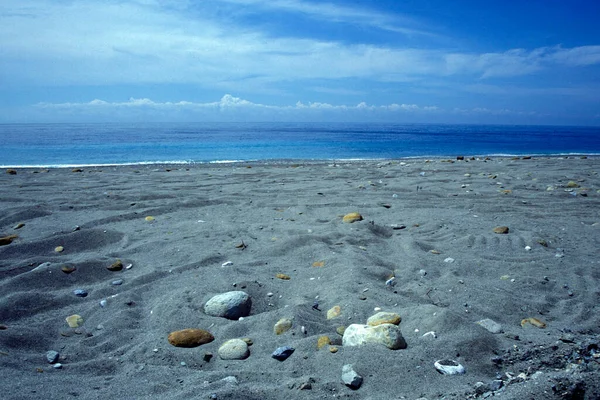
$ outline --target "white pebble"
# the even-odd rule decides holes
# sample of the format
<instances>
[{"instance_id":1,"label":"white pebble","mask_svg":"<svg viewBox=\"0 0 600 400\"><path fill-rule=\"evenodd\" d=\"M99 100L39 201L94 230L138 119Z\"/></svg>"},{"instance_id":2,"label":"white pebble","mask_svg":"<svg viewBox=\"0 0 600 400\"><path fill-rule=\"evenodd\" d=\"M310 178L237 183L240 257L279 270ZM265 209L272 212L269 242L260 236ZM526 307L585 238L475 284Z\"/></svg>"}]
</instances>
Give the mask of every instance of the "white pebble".
<instances>
[{"instance_id":1,"label":"white pebble","mask_svg":"<svg viewBox=\"0 0 600 400\"><path fill-rule=\"evenodd\" d=\"M104 308L105 307L107 306L107 300L104 299L100 301L100 306Z\"/></svg>"},{"instance_id":2,"label":"white pebble","mask_svg":"<svg viewBox=\"0 0 600 400\"><path fill-rule=\"evenodd\" d=\"M525 246L525 250L528 251L532 250L531 249L531 247L529 246Z\"/></svg>"},{"instance_id":3,"label":"white pebble","mask_svg":"<svg viewBox=\"0 0 600 400\"><path fill-rule=\"evenodd\" d=\"M62 369L63 365L60 363L55 363L54 365L53 363L53 368L58 369Z\"/></svg>"},{"instance_id":4,"label":"white pebble","mask_svg":"<svg viewBox=\"0 0 600 400\"><path fill-rule=\"evenodd\" d=\"M453 263L455 260L453 258L449 257L445 259L444 258L444 262L449 263Z\"/></svg>"},{"instance_id":5,"label":"white pebble","mask_svg":"<svg viewBox=\"0 0 600 400\"><path fill-rule=\"evenodd\" d=\"M233 262L231 261L227 261L223 263L222 266L223 267L225 267L233 265Z\"/></svg>"},{"instance_id":6,"label":"white pebble","mask_svg":"<svg viewBox=\"0 0 600 400\"><path fill-rule=\"evenodd\" d=\"M127 264L125 268L127 270L131 269L133 266L133 264Z\"/></svg>"},{"instance_id":7,"label":"white pebble","mask_svg":"<svg viewBox=\"0 0 600 400\"><path fill-rule=\"evenodd\" d=\"M268 294L267 292L267 297L271 297L275 294L271 292L270 292Z\"/></svg>"},{"instance_id":8,"label":"white pebble","mask_svg":"<svg viewBox=\"0 0 600 400\"><path fill-rule=\"evenodd\" d=\"M377 312L382 310L383 309L379 307L375 307L374 310L375 311Z\"/></svg>"}]
</instances>

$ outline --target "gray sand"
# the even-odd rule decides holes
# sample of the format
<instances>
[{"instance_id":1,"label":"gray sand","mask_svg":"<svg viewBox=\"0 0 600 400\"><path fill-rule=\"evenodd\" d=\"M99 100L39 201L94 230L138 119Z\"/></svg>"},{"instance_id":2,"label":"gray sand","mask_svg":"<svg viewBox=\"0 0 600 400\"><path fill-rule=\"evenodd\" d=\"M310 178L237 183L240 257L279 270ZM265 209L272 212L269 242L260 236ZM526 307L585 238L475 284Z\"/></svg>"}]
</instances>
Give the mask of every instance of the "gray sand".
<instances>
[{"instance_id":1,"label":"gray sand","mask_svg":"<svg viewBox=\"0 0 600 400\"><path fill-rule=\"evenodd\" d=\"M17 169L17 175L0 174L0 236L19 235L9 244L0 247L0 377L3 399L121 398L199 399L253 399L340 398L363 399L460 399L491 395L503 399L600 398L600 258L600 158L535 158L529 159L494 158L462 161L420 160L338 163L272 163L172 166L83 167L81 173L65 169ZM392 351L378 344L344 348L336 327L365 322L378 309L397 313L403 318L400 326L408 348ZM205 315L203 306L213 295L240 289L252 296L251 315L238 321ZM195 348L173 347L166 339L171 331L197 327L213 333L215 341ZM217 354L220 345L232 338L251 338L250 355L246 360L221 360ZM465 375L440 375L432 365L439 359L455 359L467 369ZM340 376L346 363L365 379L357 391L344 386ZM297 350L284 362L271 358L272 351L287 344ZM281 318L293 318L292 329L275 336L273 326ZM501 325L501 333L492 333L475 322L488 318ZM48 350L57 350L62 368L57 370L45 359ZM81 328L70 328L64 319L76 313L85 319ZM346 213L359 212L365 220L348 224L341 219ZM334 344L317 349L317 339L326 334ZM326 311L338 304L341 316L327 320ZM118 258L131 269L106 270ZM522 320L533 317L546 324L544 329ZM497 226L508 226L508 234L493 233ZM70 275L60 271L64 265L77 268ZM74 295L76 288L88 291L87 298ZM289 281L276 278L279 273L289 275ZM385 284L394 275L395 286ZM321 311L312 308L316 298ZM206 362L206 352L215 356Z\"/></svg>"}]
</instances>

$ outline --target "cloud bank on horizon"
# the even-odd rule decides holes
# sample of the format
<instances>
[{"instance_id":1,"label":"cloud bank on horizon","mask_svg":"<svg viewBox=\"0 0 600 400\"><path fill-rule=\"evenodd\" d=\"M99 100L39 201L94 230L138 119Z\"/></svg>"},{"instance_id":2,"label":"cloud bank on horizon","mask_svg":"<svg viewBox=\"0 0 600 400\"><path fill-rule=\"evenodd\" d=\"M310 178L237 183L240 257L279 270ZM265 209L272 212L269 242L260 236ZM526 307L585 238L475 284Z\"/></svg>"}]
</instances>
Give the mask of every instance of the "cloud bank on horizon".
<instances>
[{"instance_id":1,"label":"cloud bank on horizon","mask_svg":"<svg viewBox=\"0 0 600 400\"><path fill-rule=\"evenodd\" d=\"M209 2L177 0L28 0L3 0L0 10L0 122L177 121L261 120L266 121L372 121L417 122L600 124L600 31L596 27L596 16L600 15L600 3L578 0L570 2L533 0L529 2L480 2L465 0L450 3L443 0L405 1L214 0Z\"/></svg>"}]
</instances>

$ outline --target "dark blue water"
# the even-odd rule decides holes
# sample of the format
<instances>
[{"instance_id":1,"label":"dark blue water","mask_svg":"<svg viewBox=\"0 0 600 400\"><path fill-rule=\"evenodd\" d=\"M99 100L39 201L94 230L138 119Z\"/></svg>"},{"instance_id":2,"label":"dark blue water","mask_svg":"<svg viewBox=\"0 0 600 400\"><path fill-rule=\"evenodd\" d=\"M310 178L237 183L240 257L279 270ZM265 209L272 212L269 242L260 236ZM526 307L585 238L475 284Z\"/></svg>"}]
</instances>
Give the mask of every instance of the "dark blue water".
<instances>
[{"instance_id":1,"label":"dark blue water","mask_svg":"<svg viewBox=\"0 0 600 400\"><path fill-rule=\"evenodd\" d=\"M145 124L0 124L0 166L48 166L178 162L201 162L287 159L291 160L382 159L423 156L522 155L600 154L600 127L511 126L398 124L254 123L151 123Z\"/></svg>"}]
</instances>

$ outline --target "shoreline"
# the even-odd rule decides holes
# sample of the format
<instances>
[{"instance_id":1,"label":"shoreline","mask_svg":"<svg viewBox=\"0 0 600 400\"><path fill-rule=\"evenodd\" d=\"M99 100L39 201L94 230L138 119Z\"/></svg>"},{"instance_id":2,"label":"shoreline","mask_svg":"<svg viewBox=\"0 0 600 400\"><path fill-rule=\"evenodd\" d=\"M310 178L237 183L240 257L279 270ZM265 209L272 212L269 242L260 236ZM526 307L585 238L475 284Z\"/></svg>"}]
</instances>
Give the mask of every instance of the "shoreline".
<instances>
[{"instance_id":1,"label":"shoreline","mask_svg":"<svg viewBox=\"0 0 600 400\"><path fill-rule=\"evenodd\" d=\"M600 394L600 262L596 253L600 245L600 157L574 156L491 157L473 161L430 157L387 160L251 162L228 164L163 164L52 168L17 168L14 174L0 173L0 237L7 238L0 247L0 369L8 392L13 399L81 397L86 399L127 398L307 399L311 398L386 399L472 399L490 396L502 399L591 399ZM365 323L380 310L399 316L395 321L407 347L393 350L380 343L352 346L344 338L342 327ZM248 315L236 320L211 315L204 307L215 296L232 291L245 291L253 301ZM195 347L175 347L168 339L171 333L191 328L208 331L214 340ZM250 344L248 357L232 360L222 357L221 347L230 339L243 339ZM361 387L353 391L340 378L347 363L364 379ZM441 375L433 363L448 359L462 364L465 374ZM271 354L282 345L296 349L284 362L272 358ZM292 326L277 335L275 328L280 320L290 319ZM73 314L82 317L79 326L71 328L65 319ZM358 212L363 219L345 222L343 217ZM123 263L119 270L109 270L118 259Z\"/></svg>"},{"instance_id":2,"label":"shoreline","mask_svg":"<svg viewBox=\"0 0 600 400\"><path fill-rule=\"evenodd\" d=\"M459 161L456 155L440 156L419 156L411 156L395 158L367 158L345 159L284 159L228 160L202 161L158 161L119 163L81 164L64 164L56 165L50 164L28 165L0 165L0 169L33 169L40 168L57 169L80 168L119 167L124 167L137 166L141 167L164 166L175 166L238 165L246 163L256 165L284 165L297 164L318 165L332 163L369 163L415 161L426 161L424 160L437 161L445 160L454 161ZM469 161L481 161L487 158L516 160L517 159L560 159L579 158L583 157L588 158L600 158L600 153L580 153L546 154L525 153L523 154L496 154L460 156Z\"/></svg>"}]
</instances>

